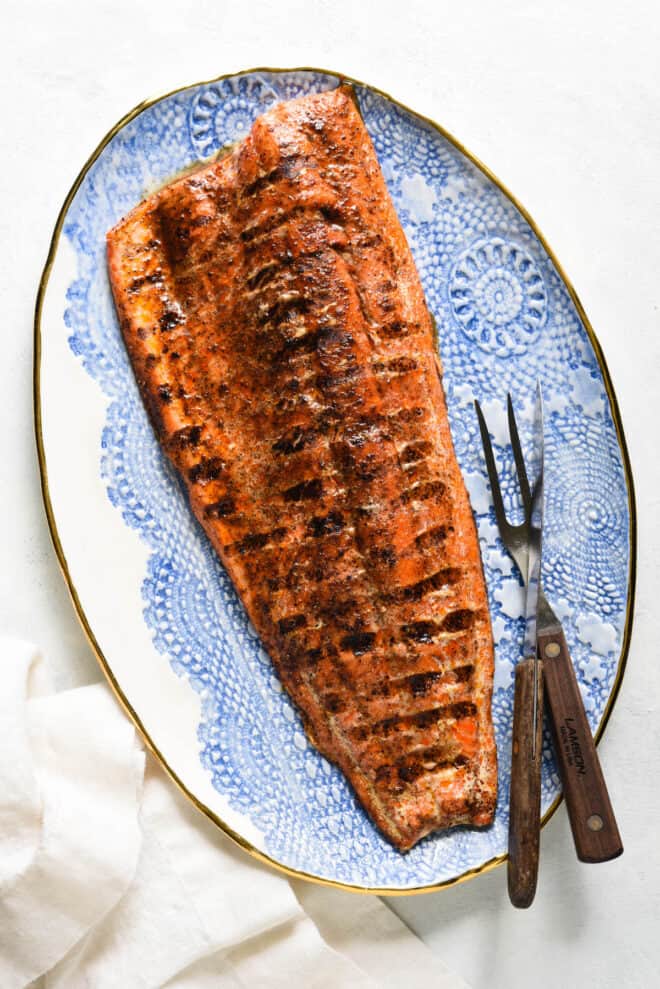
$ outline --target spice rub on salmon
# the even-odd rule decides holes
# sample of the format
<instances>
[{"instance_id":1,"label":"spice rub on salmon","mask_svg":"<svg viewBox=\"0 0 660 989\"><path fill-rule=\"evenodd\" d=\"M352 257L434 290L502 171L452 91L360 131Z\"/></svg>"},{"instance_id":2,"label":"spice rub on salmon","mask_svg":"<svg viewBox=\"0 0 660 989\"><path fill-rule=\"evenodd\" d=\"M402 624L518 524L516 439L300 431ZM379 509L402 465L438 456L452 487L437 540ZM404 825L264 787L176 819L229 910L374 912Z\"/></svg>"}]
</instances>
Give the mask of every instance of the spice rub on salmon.
<instances>
[{"instance_id":1,"label":"spice rub on salmon","mask_svg":"<svg viewBox=\"0 0 660 989\"><path fill-rule=\"evenodd\" d=\"M344 87L279 104L257 119L246 139L223 158L175 181L139 205L108 234L109 271L121 328L142 396L160 442L187 485L191 507L223 561L288 693L296 703L313 744L343 771L374 822L396 847L405 851L431 831L459 824L488 825L496 799L496 754L491 719L493 647L477 534L452 443L430 317L414 262L350 88Z\"/></svg>"}]
</instances>

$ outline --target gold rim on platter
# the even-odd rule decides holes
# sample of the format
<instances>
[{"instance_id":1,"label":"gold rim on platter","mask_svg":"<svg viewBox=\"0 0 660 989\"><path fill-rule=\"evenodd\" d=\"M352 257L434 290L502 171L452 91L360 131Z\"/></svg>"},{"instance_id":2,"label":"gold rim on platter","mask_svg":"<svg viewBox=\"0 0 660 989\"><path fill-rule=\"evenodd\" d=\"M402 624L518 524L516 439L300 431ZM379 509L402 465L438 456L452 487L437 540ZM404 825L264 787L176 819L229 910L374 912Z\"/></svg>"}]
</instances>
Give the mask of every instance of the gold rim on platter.
<instances>
[{"instance_id":1,"label":"gold rim on platter","mask_svg":"<svg viewBox=\"0 0 660 989\"><path fill-rule=\"evenodd\" d=\"M626 480L629 516L629 567L628 594L622 644L614 683L595 735L596 742L600 741L616 701L623 678L631 640L636 578L636 547L637 525L634 486L631 465L616 395L601 346L572 284L532 217L495 174L445 129L430 118L416 112L383 91L344 74L312 67L276 68L260 66L255 68L226 73L215 78L182 86L160 95L143 101L121 118L107 133L87 160L75 180L58 215L37 294L34 322L33 396L35 431L43 500L48 524L56 555L79 620L101 667L121 705L132 720L146 746L188 799L230 838L256 859L289 876L352 892L388 896L411 895L435 892L453 886L490 871L508 860L506 852L457 876L436 884L413 888L371 888L323 878L288 867L255 848L195 796L173 770L157 747L117 681L88 621L70 572L59 535L50 497L46 458L42 430L40 377L41 371L41 316L43 303L65 218L72 201L90 168L116 134L127 124L153 105L178 93L231 78L260 72L278 74L301 72L322 73L371 90L435 129L500 189L528 223L546 252L563 282L576 309L593 348L601 371L622 456ZM542 818L541 827L546 824L562 801L561 793L553 802Z\"/></svg>"}]
</instances>

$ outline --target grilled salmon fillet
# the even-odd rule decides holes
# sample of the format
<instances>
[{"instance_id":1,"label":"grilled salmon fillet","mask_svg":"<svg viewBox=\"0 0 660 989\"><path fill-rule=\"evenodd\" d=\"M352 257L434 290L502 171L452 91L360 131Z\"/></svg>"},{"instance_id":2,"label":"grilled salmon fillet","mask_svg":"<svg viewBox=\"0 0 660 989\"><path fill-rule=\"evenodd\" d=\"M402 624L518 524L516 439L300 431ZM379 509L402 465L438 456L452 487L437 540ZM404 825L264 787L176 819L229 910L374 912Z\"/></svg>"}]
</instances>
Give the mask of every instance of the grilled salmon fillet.
<instances>
[{"instance_id":1,"label":"grilled salmon fillet","mask_svg":"<svg viewBox=\"0 0 660 989\"><path fill-rule=\"evenodd\" d=\"M245 140L223 157L175 181L140 204L108 234L109 271L121 329L142 396L159 440L187 485L192 509L221 558L314 745L343 771L374 822L397 848L407 850L432 830L460 824L485 825L492 821L496 797L496 755L491 718L493 646L477 533L452 444L432 324L414 262L350 88L343 87L279 104L257 119Z\"/></svg>"}]
</instances>

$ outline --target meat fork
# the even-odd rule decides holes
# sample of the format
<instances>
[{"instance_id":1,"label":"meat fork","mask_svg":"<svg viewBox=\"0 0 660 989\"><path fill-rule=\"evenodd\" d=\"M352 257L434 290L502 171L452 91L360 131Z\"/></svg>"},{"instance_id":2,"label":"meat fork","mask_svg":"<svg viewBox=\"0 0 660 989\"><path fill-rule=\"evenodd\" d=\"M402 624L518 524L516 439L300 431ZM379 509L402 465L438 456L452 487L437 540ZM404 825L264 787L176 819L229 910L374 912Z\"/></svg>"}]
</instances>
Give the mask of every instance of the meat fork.
<instances>
[{"instance_id":1,"label":"meat fork","mask_svg":"<svg viewBox=\"0 0 660 989\"><path fill-rule=\"evenodd\" d=\"M543 679L564 793L578 858L586 862L603 862L620 855L623 847L562 627L543 591L541 576L543 513L543 423L541 390L538 386L538 426L537 447L540 451L540 467L534 490L530 491L523 454L510 394L507 402L509 433L524 510L524 522L514 527L506 518L489 432L479 402L475 404L498 527L505 546L518 568L528 588L527 629L532 630L529 588L536 581L536 621L530 646L543 663Z\"/></svg>"},{"instance_id":2,"label":"meat fork","mask_svg":"<svg viewBox=\"0 0 660 989\"><path fill-rule=\"evenodd\" d=\"M515 679L510 788L508 888L512 905L522 908L530 906L535 894L538 870L540 830L543 700L543 670L536 646L536 631L542 545L543 472L542 444L543 440L541 395L539 391L535 421L537 446L541 451L540 467L531 491L511 399L508 395L508 425L524 516L523 521L516 525L507 520L488 429L480 405L475 402L497 522L503 543L516 564L526 588L526 626L523 658L516 664Z\"/></svg>"}]
</instances>

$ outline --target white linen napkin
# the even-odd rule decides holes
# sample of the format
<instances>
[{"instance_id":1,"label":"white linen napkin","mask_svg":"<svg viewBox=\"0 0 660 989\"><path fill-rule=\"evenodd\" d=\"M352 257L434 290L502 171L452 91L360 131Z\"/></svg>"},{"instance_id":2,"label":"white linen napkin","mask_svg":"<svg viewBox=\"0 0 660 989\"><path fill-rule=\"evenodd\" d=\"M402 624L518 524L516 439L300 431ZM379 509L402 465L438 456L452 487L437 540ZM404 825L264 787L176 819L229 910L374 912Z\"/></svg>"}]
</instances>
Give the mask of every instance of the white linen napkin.
<instances>
[{"instance_id":1,"label":"white linen napkin","mask_svg":"<svg viewBox=\"0 0 660 989\"><path fill-rule=\"evenodd\" d=\"M34 645L0 638L0 657L4 679L0 697L0 987L18 989L43 975L43 989L202 989L222 987L340 989L434 985L443 989L468 989L377 899L287 880L244 854L182 796L143 747L105 683L52 694L44 662Z\"/></svg>"}]
</instances>

